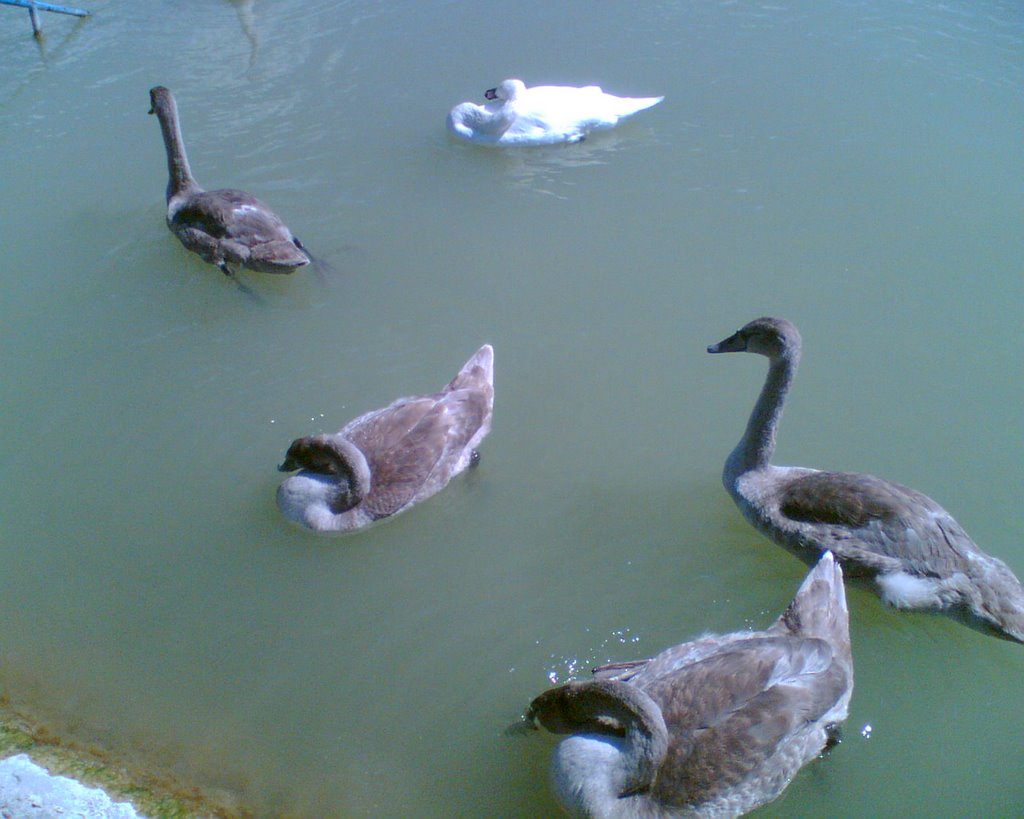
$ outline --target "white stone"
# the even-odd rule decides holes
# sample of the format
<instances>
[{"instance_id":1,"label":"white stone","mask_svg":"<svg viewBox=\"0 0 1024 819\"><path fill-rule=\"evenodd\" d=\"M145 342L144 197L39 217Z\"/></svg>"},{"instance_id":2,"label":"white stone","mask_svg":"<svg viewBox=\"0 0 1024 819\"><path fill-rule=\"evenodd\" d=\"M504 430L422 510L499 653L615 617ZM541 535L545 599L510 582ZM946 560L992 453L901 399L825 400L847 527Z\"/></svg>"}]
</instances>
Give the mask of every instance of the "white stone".
<instances>
[{"instance_id":1,"label":"white stone","mask_svg":"<svg viewBox=\"0 0 1024 819\"><path fill-rule=\"evenodd\" d=\"M133 806L126 802L116 803L100 788L90 788L71 778L52 775L35 763L25 754L19 754L0 761L0 818L7 819L50 817L66 814L87 819L141 819Z\"/></svg>"}]
</instances>

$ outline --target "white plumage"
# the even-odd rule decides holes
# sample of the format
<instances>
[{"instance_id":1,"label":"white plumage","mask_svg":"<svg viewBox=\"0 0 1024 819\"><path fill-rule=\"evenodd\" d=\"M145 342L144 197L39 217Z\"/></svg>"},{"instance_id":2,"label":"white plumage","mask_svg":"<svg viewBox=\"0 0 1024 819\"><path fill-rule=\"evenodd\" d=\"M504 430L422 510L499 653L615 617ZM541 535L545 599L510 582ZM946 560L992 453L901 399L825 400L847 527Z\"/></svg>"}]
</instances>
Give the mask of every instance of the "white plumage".
<instances>
[{"instance_id":1,"label":"white plumage","mask_svg":"<svg viewBox=\"0 0 1024 819\"><path fill-rule=\"evenodd\" d=\"M506 79L500 85L485 92L488 102L482 106L467 101L453 108L447 119L448 128L457 137L482 145L515 146L579 142L591 131L612 128L623 119L663 101L664 97L630 98L608 94L599 87L543 86L528 87L519 79Z\"/></svg>"}]
</instances>

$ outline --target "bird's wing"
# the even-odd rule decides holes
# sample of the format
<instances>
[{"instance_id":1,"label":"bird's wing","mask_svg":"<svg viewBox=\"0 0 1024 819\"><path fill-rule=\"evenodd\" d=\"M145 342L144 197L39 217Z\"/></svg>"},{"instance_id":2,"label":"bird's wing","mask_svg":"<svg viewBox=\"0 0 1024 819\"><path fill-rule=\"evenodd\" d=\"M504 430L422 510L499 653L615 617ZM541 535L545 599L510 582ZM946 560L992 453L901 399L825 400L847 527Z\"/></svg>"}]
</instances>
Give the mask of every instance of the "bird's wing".
<instances>
[{"instance_id":1,"label":"bird's wing","mask_svg":"<svg viewBox=\"0 0 1024 819\"><path fill-rule=\"evenodd\" d=\"M458 390L453 392L400 400L385 408L366 415L349 424L343 432L365 455L371 472L371 488L363 503L364 508L377 518L391 515L440 482L446 481L450 474L449 468L484 420L487 408L484 396L473 390Z\"/></svg>"},{"instance_id":2,"label":"bird's wing","mask_svg":"<svg viewBox=\"0 0 1024 819\"><path fill-rule=\"evenodd\" d=\"M661 708L671 739L668 754L657 777L652 795L668 804L703 802L744 780L797 733L826 714L840 700L851 684L848 668L836 660L832 648L823 640L795 637L759 637L731 643L720 652L654 680L637 682Z\"/></svg>"},{"instance_id":3,"label":"bird's wing","mask_svg":"<svg viewBox=\"0 0 1024 819\"><path fill-rule=\"evenodd\" d=\"M291 241L291 233L278 216L259 200L242 191L229 189L202 192L191 197L175 214L171 223L177 227L198 229L217 239L228 239L249 245L259 244L284 239Z\"/></svg>"},{"instance_id":4,"label":"bird's wing","mask_svg":"<svg viewBox=\"0 0 1024 819\"><path fill-rule=\"evenodd\" d=\"M849 536L836 540L834 550L839 557L859 560L882 570L892 570L893 558L906 567L923 574L934 572L947 573L962 564L968 553L978 553L978 549L963 529L942 507L920 492L870 475L839 472L811 472L789 480L779 495L779 512L791 521L837 527L840 531L847 530ZM826 547L833 549L831 541Z\"/></svg>"}]
</instances>

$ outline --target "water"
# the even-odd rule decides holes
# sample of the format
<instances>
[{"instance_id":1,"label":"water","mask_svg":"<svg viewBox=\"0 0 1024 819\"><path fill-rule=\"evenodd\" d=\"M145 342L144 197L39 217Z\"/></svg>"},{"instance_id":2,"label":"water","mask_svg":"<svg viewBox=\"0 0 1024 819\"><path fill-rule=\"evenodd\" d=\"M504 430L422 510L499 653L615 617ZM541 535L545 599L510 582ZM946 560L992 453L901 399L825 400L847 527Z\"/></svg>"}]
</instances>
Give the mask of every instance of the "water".
<instances>
[{"instance_id":1,"label":"water","mask_svg":"<svg viewBox=\"0 0 1024 819\"><path fill-rule=\"evenodd\" d=\"M502 735L535 693L600 661L640 658L705 631L765 626L787 604L805 567L747 527L718 483L722 460L737 440L765 371L760 358L707 356L703 349L757 314L785 315L802 328L806 357L781 430L778 462L869 471L922 489L948 507L981 545L1024 574L1024 519L1021 515L1022 167L1024 15L1016 2L585 3L256 2L96 3L89 21L46 16L43 48L32 42L27 13L0 8L0 145L4 158L0 239L5 261L0 689L70 732L239 795L264 815L531 816L556 813L546 778L551 738ZM1010 815L1024 808L1017 683L1024 674L1024 651L941 617L890 612L866 589L850 589L857 682L843 745L800 775L767 815ZM438 389L483 341L496 346L496 417L479 469L414 511L349 540L317 539L286 524L273 505L277 464L292 437L329 430L400 395ZM147 90L158 82L176 91L192 165L201 184L247 188L266 200L339 272L324 283L308 270L287 281L249 274L259 305L180 247L163 225L164 157ZM618 94L666 94L664 104L581 146L501 153L450 142L442 127L446 110L512 74L532 83L599 83Z\"/></svg>"}]
</instances>

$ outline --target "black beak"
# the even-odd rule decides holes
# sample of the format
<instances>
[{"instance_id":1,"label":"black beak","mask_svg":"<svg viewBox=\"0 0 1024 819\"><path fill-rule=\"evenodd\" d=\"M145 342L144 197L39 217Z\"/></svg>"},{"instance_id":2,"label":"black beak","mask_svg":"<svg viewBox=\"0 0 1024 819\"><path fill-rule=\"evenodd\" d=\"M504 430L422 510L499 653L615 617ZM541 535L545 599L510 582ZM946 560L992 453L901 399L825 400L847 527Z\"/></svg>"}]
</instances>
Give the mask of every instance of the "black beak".
<instances>
[{"instance_id":1,"label":"black beak","mask_svg":"<svg viewBox=\"0 0 1024 819\"><path fill-rule=\"evenodd\" d=\"M497 87L491 88L485 91L484 95L487 100L493 100L497 99Z\"/></svg>"},{"instance_id":2,"label":"black beak","mask_svg":"<svg viewBox=\"0 0 1024 819\"><path fill-rule=\"evenodd\" d=\"M738 330L737 332L716 344L709 345L707 348L707 353L715 353L738 352L746 351L747 347L746 341Z\"/></svg>"},{"instance_id":3,"label":"black beak","mask_svg":"<svg viewBox=\"0 0 1024 819\"><path fill-rule=\"evenodd\" d=\"M532 719L525 715L522 718L506 727L503 732L507 736L526 735L533 731L537 731L538 727Z\"/></svg>"}]
</instances>

